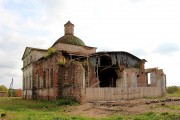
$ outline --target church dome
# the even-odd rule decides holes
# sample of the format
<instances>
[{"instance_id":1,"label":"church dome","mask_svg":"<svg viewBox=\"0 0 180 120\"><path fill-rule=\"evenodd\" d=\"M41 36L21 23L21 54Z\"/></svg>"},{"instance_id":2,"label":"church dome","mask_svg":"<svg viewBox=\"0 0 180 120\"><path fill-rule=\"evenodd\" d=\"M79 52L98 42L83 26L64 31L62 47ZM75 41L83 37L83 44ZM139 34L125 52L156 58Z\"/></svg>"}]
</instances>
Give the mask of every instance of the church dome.
<instances>
[{"instance_id":1,"label":"church dome","mask_svg":"<svg viewBox=\"0 0 180 120\"><path fill-rule=\"evenodd\" d=\"M57 44L58 43L72 44L73 45L85 46L85 44L82 40L75 36L74 35L74 24L72 24L69 20L64 26L64 31L65 35L58 39L53 45L53 46Z\"/></svg>"},{"instance_id":2,"label":"church dome","mask_svg":"<svg viewBox=\"0 0 180 120\"><path fill-rule=\"evenodd\" d=\"M56 41L53 46L58 43L72 44L73 45L85 46L85 44L82 40L77 37L73 35L65 35L63 36Z\"/></svg>"}]
</instances>

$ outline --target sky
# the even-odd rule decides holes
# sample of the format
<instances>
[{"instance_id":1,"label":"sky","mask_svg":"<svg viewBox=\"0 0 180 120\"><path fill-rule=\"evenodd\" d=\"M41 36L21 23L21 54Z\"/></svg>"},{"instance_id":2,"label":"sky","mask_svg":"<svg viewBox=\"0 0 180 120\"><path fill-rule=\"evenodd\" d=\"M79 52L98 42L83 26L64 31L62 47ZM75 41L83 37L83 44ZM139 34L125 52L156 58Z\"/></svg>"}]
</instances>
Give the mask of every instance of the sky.
<instances>
[{"instance_id":1,"label":"sky","mask_svg":"<svg viewBox=\"0 0 180 120\"><path fill-rule=\"evenodd\" d=\"M159 69L163 69L167 77L167 86L171 86L173 85L180 86L180 73L179 75L180 62L180 0L0 0L0 85L4 85L9 88L12 78L14 82L13 87L16 88L22 88L22 57L26 46L31 47L47 49L59 38L64 35L64 25L69 19L75 26L75 35L85 42L86 45L90 46L97 47L97 51L126 51L142 59L146 59L148 61L146 64L146 68L158 67Z\"/></svg>"}]
</instances>

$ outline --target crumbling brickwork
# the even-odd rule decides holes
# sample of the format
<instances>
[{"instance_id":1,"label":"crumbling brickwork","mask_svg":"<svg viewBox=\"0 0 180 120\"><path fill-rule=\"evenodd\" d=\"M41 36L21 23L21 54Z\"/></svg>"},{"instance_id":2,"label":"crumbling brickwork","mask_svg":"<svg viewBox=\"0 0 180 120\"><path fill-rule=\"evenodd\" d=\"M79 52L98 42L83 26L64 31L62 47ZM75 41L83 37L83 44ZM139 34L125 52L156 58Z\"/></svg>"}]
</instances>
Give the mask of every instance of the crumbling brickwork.
<instances>
[{"instance_id":1,"label":"crumbling brickwork","mask_svg":"<svg viewBox=\"0 0 180 120\"><path fill-rule=\"evenodd\" d=\"M59 67L57 60L58 62L59 54L57 53L51 57L47 58L43 58L38 61L39 62L34 63L34 70L33 74L34 78L33 89L33 95L31 95L35 98L48 99L54 100L52 99L57 99L59 96L59 74L58 76L59 72L58 66Z\"/></svg>"},{"instance_id":2,"label":"crumbling brickwork","mask_svg":"<svg viewBox=\"0 0 180 120\"><path fill-rule=\"evenodd\" d=\"M82 65L83 64L77 61L71 61L68 63L67 64L65 68L65 78L62 84L63 84L62 91L62 96L64 97L73 98L77 100L78 101L83 102L84 97L83 92L83 80L85 80L85 76L84 75L85 71Z\"/></svg>"},{"instance_id":3,"label":"crumbling brickwork","mask_svg":"<svg viewBox=\"0 0 180 120\"><path fill-rule=\"evenodd\" d=\"M121 96L115 96L115 98L121 98L125 99L134 98L138 98L138 95L130 96L128 92L133 93L137 93L142 90L146 90L145 94L150 89L146 89L143 87L153 87L160 92L155 96L165 96L166 76L162 70L157 68L153 68L145 69L145 62L148 62L144 59L141 59L127 52L121 51L97 52L95 47L86 46L84 42L74 35L74 25L69 20L65 25L65 35L61 37L48 49L42 49L27 47L25 50L22 58L23 62L23 98L28 99L38 99L55 100L59 98L68 98L75 99L80 102L83 103L87 101L89 88L93 90L93 89L104 88L103 91L105 91L104 95L106 95L108 91L106 93L107 88L117 88L113 94L112 92L112 96L117 93L120 94L124 94ZM91 96L93 97L94 92ZM151 96L155 94L149 95Z\"/></svg>"}]
</instances>

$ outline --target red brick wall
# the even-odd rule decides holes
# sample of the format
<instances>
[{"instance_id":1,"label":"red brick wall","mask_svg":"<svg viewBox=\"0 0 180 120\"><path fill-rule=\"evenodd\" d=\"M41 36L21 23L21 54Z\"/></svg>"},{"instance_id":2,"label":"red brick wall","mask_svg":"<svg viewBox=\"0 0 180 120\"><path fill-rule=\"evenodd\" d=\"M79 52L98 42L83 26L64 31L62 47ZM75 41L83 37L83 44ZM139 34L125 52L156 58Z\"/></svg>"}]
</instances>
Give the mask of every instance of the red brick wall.
<instances>
[{"instance_id":1,"label":"red brick wall","mask_svg":"<svg viewBox=\"0 0 180 120\"><path fill-rule=\"evenodd\" d=\"M62 96L65 97L75 99L78 101L83 102L83 75L83 71L84 69L81 63L76 61L71 61L68 63L67 64L65 68L65 78L63 82L62 83Z\"/></svg>"},{"instance_id":2,"label":"red brick wall","mask_svg":"<svg viewBox=\"0 0 180 120\"><path fill-rule=\"evenodd\" d=\"M42 59L35 63L33 67L34 67L33 76L33 81L34 79L33 86L34 90L33 95L36 97L34 98L47 99L52 100L58 98L59 96L59 82L58 84L59 76L59 69L58 61L59 55L57 52L55 55L46 59ZM51 79L50 74L51 69L53 69L53 86L50 85ZM45 86L43 86L44 74L44 70L46 74L46 82ZM38 81L38 76L39 74L39 78L40 82ZM41 84L40 86L39 83Z\"/></svg>"}]
</instances>

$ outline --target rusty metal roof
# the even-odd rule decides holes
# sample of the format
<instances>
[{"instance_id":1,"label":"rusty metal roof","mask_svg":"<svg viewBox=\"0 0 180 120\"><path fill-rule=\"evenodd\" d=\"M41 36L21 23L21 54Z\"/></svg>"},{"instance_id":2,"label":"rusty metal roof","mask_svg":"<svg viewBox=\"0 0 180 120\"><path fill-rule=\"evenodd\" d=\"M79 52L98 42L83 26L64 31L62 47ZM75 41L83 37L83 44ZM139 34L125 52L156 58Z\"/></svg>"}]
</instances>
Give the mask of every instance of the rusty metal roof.
<instances>
[{"instance_id":1,"label":"rusty metal roof","mask_svg":"<svg viewBox=\"0 0 180 120\"><path fill-rule=\"evenodd\" d=\"M110 54L126 54L133 57L138 60L142 60L141 59L134 55L128 52L124 51L99 51L101 52L97 52L93 54L90 55L93 56L100 55L103 54L107 54L105 53ZM145 60L145 59L144 58L144 60Z\"/></svg>"}]
</instances>

